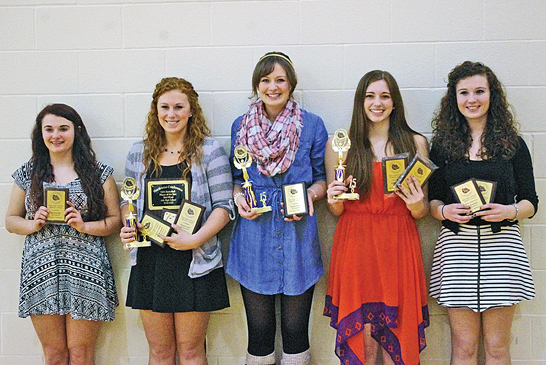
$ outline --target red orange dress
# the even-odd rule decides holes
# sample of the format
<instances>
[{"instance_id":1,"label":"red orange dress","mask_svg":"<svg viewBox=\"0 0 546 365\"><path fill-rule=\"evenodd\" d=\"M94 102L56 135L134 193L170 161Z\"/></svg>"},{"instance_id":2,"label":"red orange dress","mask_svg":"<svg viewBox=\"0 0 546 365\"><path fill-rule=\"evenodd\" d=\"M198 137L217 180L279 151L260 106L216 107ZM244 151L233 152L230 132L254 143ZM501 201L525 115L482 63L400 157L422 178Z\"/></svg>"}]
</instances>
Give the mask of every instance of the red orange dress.
<instances>
[{"instance_id":1,"label":"red orange dress","mask_svg":"<svg viewBox=\"0 0 546 365\"><path fill-rule=\"evenodd\" d=\"M423 269L419 234L414 220L402 199L393 194L384 195L381 162L375 162L372 186L370 196L364 201L345 201L344 210L337 225L334 238L324 315L331 317L331 326L337 330L335 351L342 364L353 365L364 363L364 339L363 334L364 324L372 323L372 336L386 350L397 365L410 365L419 364L419 354L426 345L424 329L429 323L425 278Z\"/></svg>"}]
</instances>

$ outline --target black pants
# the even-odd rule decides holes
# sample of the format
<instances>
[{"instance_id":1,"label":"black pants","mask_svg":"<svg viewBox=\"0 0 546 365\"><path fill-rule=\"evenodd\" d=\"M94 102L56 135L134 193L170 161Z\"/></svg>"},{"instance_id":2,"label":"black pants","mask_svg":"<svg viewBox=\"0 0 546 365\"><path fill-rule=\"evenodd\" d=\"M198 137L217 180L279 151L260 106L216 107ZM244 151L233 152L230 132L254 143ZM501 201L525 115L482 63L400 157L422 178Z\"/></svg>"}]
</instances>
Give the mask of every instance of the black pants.
<instances>
[{"instance_id":1,"label":"black pants","mask_svg":"<svg viewBox=\"0 0 546 365\"><path fill-rule=\"evenodd\" d=\"M241 290L246 312L248 328L248 353L255 356L265 356L274 352L275 346L276 324L275 295L264 295L253 292L241 286ZM305 351L309 349L309 340L308 333L309 319L313 296L314 286L308 289L303 294L294 296L279 294L281 307L281 330L283 347L283 351L288 354L297 354Z\"/></svg>"}]
</instances>

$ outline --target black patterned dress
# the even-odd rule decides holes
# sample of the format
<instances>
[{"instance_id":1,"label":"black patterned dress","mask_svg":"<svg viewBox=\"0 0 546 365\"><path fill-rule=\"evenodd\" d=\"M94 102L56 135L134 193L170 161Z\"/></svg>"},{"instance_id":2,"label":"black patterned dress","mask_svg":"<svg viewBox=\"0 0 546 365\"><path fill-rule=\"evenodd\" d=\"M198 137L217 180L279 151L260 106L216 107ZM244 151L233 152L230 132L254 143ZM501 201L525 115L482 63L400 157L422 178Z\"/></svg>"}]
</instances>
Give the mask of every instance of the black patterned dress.
<instances>
[{"instance_id":1,"label":"black patterned dress","mask_svg":"<svg viewBox=\"0 0 546 365\"><path fill-rule=\"evenodd\" d=\"M22 257L19 308L19 317L26 317L30 315L57 314L69 314L75 319L110 321L114 320L114 311L118 302L111 263L102 237L81 233L66 224L47 224L39 231L26 236ZM17 185L27 192L25 202L28 219L33 219L35 211L31 207L29 197L31 164L27 162L12 175ZM80 178L77 178L71 182L57 187L69 188L69 199L83 214L87 209L87 198L82 189ZM113 171L111 167L99 162L99 166L102 185Z\"/></svg>"}]
</instances>

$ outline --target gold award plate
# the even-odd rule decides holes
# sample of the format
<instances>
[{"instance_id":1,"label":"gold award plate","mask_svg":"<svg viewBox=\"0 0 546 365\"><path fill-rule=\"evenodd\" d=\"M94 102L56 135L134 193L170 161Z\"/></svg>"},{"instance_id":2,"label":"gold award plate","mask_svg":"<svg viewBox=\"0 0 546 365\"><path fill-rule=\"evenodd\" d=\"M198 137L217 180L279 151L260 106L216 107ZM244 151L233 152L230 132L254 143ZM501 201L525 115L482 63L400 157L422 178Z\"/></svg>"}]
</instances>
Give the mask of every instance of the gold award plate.
<instances>
[{"instance_id":1,"label":"gold award plate","mask_svg":"<svg viewBox=\"0 0 546 365\"><path fill-rule=\"evenodd\" d=\"M470 206L471 212L472 214L480 210L481 206L485 204L484 199L480 192L478 185L476 184L476 180L473 178L460 183L453 186L451 188L455 196L456 200L460 203Z\"/></svg>"},{"instance_id":2,"label":"gold award plate","mask_svg":"<svg viewBox=\"0 0 546 365\"><path fill-rule=\"evenodd\" d=\"M47 223L65 224L65 211L68 207L67 202L69 198L69 188L44 187L44 204L49 210L49 214L47 218Z\"/></svg>"}]
</instances>

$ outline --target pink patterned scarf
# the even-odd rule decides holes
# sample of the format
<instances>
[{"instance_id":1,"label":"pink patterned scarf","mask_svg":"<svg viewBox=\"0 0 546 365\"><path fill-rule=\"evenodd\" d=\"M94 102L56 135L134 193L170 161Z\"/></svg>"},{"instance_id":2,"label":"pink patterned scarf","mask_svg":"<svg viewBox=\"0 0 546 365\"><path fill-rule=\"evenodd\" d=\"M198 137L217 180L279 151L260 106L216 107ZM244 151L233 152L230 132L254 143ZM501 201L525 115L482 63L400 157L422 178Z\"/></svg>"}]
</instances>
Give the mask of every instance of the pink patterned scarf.
<instances>
[{"instance_id":1,"label":"pink patterned scarf","mask_svg":"<svg viewBox=\"0 0 546 365\"><path fill-rule=\"evenodd\" d=\"M263 102L259 99L252 104L240 123L237 135L236 146L239 145L245 146L249 151L252 157L257 163L257 167L260 172L268 176L273 176L279 173L283 173L290 167L294 160L299 145L301 132L303 126L302 121L301 111L296 101L291 97L273 123L268 118L263 106Z\"/></svg>"}]
</instances>

